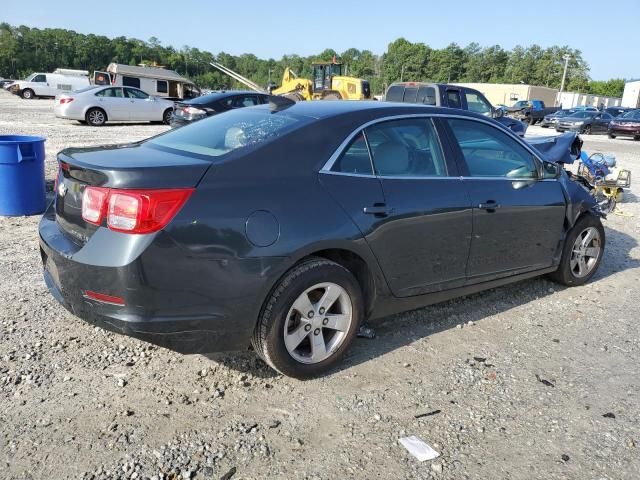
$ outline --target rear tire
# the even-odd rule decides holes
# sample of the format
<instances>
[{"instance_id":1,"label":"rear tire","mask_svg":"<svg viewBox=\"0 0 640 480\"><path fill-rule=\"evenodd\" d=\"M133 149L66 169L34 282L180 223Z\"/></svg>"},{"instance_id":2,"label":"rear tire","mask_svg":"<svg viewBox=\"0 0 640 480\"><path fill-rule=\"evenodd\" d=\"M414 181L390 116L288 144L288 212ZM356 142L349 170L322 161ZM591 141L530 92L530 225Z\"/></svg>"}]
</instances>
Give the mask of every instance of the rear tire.
<instances>
[{"instance_id":1,"label":"rear tire","mask_svg":"<svg viewBox=\"0 0 640 480\"><path fill-rule=\"evenodd\" d=\"M260 357L271 367L285 375L299 379L313 378L326 372L339 361L354 339L364 312L364 306L360 286L351 272L337 263L321 258L312 258L292 268L281 280L266 300L252 338L253 347Z\"/></svg>"},{"instance_id":2,"label":"rear tire","mask_svg":"<svg viewBox=\"0 0 640 480\"><path fill-rule=\"evenodd\" d=\"M35 94L33 90L29 89L24 89L21 94L21 97L26 100L34 99L35 98Z\"/></svg>"},{"instance_id":3,"label":"rear tire","mask_svg":"<svg viewBox=\"0 0 640 480\"><path fill-rule=\"evenodd\" d=\"M322 97L322 100L333 101L337 100L341 100L343 98L337 93L332 93L329 93Z\"/></svg>"},{"instance_id":4,"label":"rear tire","mask_svg":"<svg viewBox=\"0 0 640 480\"><path fill-rule=\"evenodd\" d=\"M106 123L107 119L106 112L99 108L92 108L88 110L85 116L85 120L89 125L97 127L102 126Z\"/></svg>"},{"instance_id":5,"label":"rear tire","mask_svg":"<svg viewBox=\"0 0 640 480\"><path fill-rule=\"evenodd\" d=\"M611 133L609 133L608 136L609 138L614 139L616 138L616 135Z\"/></svg>"},{"instance_id":6,"label":"rear tire","mask_svg":"<svg viewBox=\"0 0 640 480\"><path fill-rule=\"evenodd\" d=\"M605 245L605 231L599 218L591 214L586 214L579 218L575 225L568 232L563 249L562 256L558 270L548 275L555 282L568 286L577 286L587 283L596 272L601 262Z\"/></svg>"},{"instance_id":7,"label":"rear tire","mask_svg":"<svg viewBox=\"0 0 640 480\"><path fill-rule=\"evenodd\" d=\"M634 141L638 141L640 140L640 136L637 135L633 137Z\"/></svg>"},{"instance_id":8,"label":"rear tire","mask_svg":"<svg viewBox=\"0 0 640 480\"><path fill-rule=\"evenodd\" d=\"M588 125L584 127L582 131L583 134L590 135L592 134L592 129L591 125Z\"/></svg>"},{"instance_id":9,"label":"rear tire","mask_svg":"<svg viewBox=\"0 0 640 480\"><path fill-rule=\"evenodd\" d=\"M169 125L170 123L173 111L173 109L169 108L163 114L163 122L165 125Z\"/></svg>"}]
</instances>

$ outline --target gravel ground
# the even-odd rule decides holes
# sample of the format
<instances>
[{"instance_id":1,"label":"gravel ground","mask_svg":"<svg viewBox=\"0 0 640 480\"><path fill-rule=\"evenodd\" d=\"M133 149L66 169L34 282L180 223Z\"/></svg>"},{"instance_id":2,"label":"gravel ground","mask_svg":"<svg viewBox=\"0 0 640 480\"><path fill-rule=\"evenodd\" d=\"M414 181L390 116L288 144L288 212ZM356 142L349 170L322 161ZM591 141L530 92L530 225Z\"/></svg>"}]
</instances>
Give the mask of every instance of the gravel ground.
<instances>
[{"instance_id":1,"label":"gravel ground","mask_svg":"<svg viewBox=\"0 0 640 480\"><path fill-rule=\"evenodd\" d=\"M185 356L89 326L62 309L48 293L42 279L37 238L38 217L0 218L0 469L2 478L157 479L221 478L370 479L636 479L640 470L640 309L635 297L640 295L640 208L632 191L621 206L626 216L613 215L606 221L607 249L601 268L591 284L566 290L542 277L374 322L376 339L358 339L341 368L323 378L303 383L276 375L250 353ZM54 118L51 100L24 101L0 91L0 134L21 133L47 136L47 180L53 179L56 152L65 147L139 140L167 129L158 125L123 125L92 128ZM640 171L640 142L592 136L585 139L585 150L614 152L621 166ZM437 460L420 463L398 444L399 437L417 435L442 454ZM552 133L533 126L529 134Z\"/></svg>"}]
</instances>

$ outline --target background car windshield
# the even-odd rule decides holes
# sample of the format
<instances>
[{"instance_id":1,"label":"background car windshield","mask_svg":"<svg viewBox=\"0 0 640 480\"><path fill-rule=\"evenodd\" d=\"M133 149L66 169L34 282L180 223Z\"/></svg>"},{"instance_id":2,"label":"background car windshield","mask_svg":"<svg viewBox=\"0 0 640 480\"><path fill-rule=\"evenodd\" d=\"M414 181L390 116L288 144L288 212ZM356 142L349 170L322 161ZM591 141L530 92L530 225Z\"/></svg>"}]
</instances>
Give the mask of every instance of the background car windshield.
<instances>
[{"instance_id":1,"label":"background car windshield","mask_svg":"<svg viewBox=\"0 0 640 480\"><path fill-rule=\"evenodd\" d=\"M622 118L629 119L636 119L640 120L640 110L633 110L622 115Z\"/></svg>"},{"instance_id":2,"label":"background car windshield","mask_svg":"<svg viewBox=\"0 0 640 480\"><path fill-rule=\"evenodd\" d=\"M289 114L285 112L273 112L267 107L254 107L234 110L196 122L191 125L174 130L149 140L149 144L207 156L216 157L224 155L232 151L243 147L254 146L268 142L281 136L308 123L311 119L307 117Z\"/></svg>"},{"instance_id":3,"label":"background car windshield","mask_svg":"<svg viewBox=\"0 0 640 480\"><path fill-rule=\"evenodd\" d=\"M582 112L577 112L570 115L569 117L574 118L589 118L593 117L595 113L594 112L586 111L580 111Z\"/></svg>"}]
</instances>

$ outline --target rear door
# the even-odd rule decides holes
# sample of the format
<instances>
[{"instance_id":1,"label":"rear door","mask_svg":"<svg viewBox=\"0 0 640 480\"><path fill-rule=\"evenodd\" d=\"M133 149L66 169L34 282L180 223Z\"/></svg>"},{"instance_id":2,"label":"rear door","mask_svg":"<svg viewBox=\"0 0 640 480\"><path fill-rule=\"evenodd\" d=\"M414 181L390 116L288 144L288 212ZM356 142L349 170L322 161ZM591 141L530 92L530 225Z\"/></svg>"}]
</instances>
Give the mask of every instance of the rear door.
<instances>
[{"instance_id":1,"label":"rear door","mask_svg":"<svg viewBox=\"0 0 640 480\"><path fill-rule=\"evenodd\" d=\"M124 98L123 89L120 87L111 87L100 90L95 93L96 105L104 110L107 114L108 121L125 121L130 120L130 112L131 108L128 99Z\"/></svg>"},{"instance_id":2,"label":"rear door","mask_svg":"<svg viewBox=\"0 0 640 480\"><path fill-rule=\"evenodd\" d=\"M470 200L453 160L448 162L440 143L436 125L429 117L416 117L382 122L369 127L365 131L375 170L383 188L385 203L376 231L367 239L383 270L394 296L405 297L438 291L464 285L466 281L466 270L472 231L472 210Z\"/></svg>"},{"instance_id":3,"label":"rear door","mask_svg":"<svg viewBox=\"0 0 640 480\"><path fill-rule=\"evenodd\" d=\"M509 134L488 122L470 119L450 118L446 122L451 131L448 136L456 153L465 185L473 206L473 232L467 274L471 281L477 282L521 272L540 269L551 266L562 237L565 215L565 199L559 182L555 179L539 179L540 166L533 153Z\"/></svg>"}]
</instances>

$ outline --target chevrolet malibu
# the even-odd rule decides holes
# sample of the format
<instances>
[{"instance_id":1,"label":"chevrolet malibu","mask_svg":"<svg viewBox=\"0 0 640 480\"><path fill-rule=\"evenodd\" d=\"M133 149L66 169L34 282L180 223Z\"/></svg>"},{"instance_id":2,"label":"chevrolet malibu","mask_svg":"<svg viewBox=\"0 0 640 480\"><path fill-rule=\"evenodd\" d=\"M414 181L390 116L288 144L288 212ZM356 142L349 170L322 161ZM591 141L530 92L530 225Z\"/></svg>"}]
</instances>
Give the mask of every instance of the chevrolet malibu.
<instances>
[{"instance_id":1,"label":"chevrolet malibu","mask_svg":"<svg viewBox=\"0 0 640 480\"><path fill-rule=\"evenodd\" d=\"M108 122L137 121L145 121L162 122L168 125L173 111L173 102L150 95L137 88L131 87L110 87L92 86L69 93L56 96L54 106L54 114L59 118L75 120L94 126L102 126Z\"/></svg>"},{"instance_id":2,"label":"chevrolet malibu","mask_svg":"<svg viewBox=\"0 0 640 480\"><path fill-rule=\"evenodd\" d=\"M138 143L94 148L70 148L59 153L54 201L43 216L39 229L45 280L52 294L72 313L93 324L185 353L254 349L271 367L291 377L308 378L324 373L337 362L351 344L362 321L417 308L470 293L545 274L565 285L582 285L594 275L603 257L605 235L594 198L556 163L499 124L480 115L453 109L373 102L303 102L291 105L284 101L230 111Z\"/></svg>"}]
</instances>

